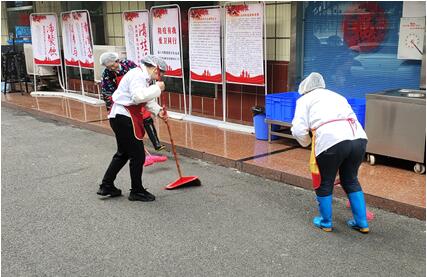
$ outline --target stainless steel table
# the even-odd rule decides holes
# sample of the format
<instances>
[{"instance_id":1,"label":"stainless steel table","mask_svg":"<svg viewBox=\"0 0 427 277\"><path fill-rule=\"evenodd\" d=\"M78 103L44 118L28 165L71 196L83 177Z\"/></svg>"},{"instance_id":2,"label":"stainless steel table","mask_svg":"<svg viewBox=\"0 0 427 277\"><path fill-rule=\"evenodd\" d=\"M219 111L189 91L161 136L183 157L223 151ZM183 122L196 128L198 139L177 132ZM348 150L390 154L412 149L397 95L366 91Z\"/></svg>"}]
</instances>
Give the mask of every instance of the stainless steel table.
<instances>
[{"instance_id":1,"label":"stainless steel table","mask_svg":"<svg viewBox=\"0 0 427 277\"><path fill-rule=\"evenodd\" d=\"M292 126L292 124L286 122L268 119L265 119L266 124L267 122L268 130L268 142L271 143L271 136L274 135L281 137L293 139L296 137L292 136L290 129ZM278 130L273 131L272 128L272 124L280 126L280 129Z\"/></svg>"}]
</instances>

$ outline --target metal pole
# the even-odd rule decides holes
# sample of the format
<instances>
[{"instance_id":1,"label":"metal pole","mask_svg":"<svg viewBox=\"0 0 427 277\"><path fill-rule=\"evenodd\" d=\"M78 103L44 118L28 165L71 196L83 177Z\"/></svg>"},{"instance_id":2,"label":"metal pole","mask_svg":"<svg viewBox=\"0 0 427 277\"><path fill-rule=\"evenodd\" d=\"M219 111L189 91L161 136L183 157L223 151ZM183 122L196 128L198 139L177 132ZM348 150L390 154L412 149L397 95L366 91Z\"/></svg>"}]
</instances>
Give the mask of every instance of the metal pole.
<instances>
[{"instance_id":1,"label":"metal pole","mask_svg":"<svg viewBox=\"0 0 427 277\"><path fill-rule=\"evenodd\" d=\"M180 52L181 60L180 62L182 70L182 80L183 88L184 112L185 116L187 114L186 97L185 80L183 62L183 55L182 36L182 32L181 15L180 8L178 5L174 5L177 7L178 13L179 22L180 38Z\"/></svg>"},{"instance_id":2,"label":"metal pole","mask_svg":"<svg viewBox=\"0 0 427 277\"><path fill-rule=\"evenodd\" d=\"M36 65L33 59L33 65L34 81L34 87L33 85L34 92L37 92L37 87L36 80L37 82L36 73ZM5 85L6 87L6 82Z\"/></svg>"},{"instance_id":3,"label":"metal pole","mask_svg":"<svg viewBox=\"0 0 427 277\"><path fill-rule=\"evenodd\" d=\"M264 47L264 78L265 90L265 94L266 96L268 91L267 76L267 46L266 44L267 40L266 35L267 37L266 30L266 15L265 2L259 2L262 3L263 9L263 29Z\"/></svg>"},{"instance_id":4,"label":"metal pole","mask_svg":"<svg viewBox=\"0 0 427 277\"><path fill-rule=\"evenodd\" d=\"M193 114L192 113L192 86L191 69L191 60L190 48L189 50L189 115ZM187 21L189 25L190 23L191 9L193 9L193 7L188 10L187 18L188 17ZM191 41L191 36L190 25L188 29L189 41L189 46ZM185 96L184 97L185 99Z\"/></svg>"},{"instance_id":5,"label":"metal pole","mask_svg":"<svg viewBox=\"0 0 427 277\"><path fill-rule=\"evenodd\" d=\"M80 54L82 53L78 53L79 57L78 58L78 66L79 70L80 78L81 85L82 95L85 96L84 86L82 73L82 69L80 59ZM74 24L74 13L75 13L79 12L74 10L72 11L71 12L71 18L73 27L73 29L75 25Z\"/></svg>"},{"instance_id":6,"label":"metal pole","mask_svg":"<svg viewBox=\"0 0 427 277\"><path fill-rule=\"evenodd\" d=\"M61 22L62 36L62 40L64 56L64 61L63 70L65 85L65 92L68 93L69 91L68 80L67 71L67 67L65 51L66 45L67 45L65 36L64 32L63 23L63 14L68 13L72 14L69 12L61 12L60 14ZM61 62L62 64L62 59Z\"/></svg>"},{"instance_id":7,"label":"metal pole","mask_svg":"<svg viewBox=\"0 0 427 277\"><path fill-rule=\"evenodd\" d=\"M222 10L222 20L221 18L222 25L221 23L222 31L222 81L222 87L223 117L223 121L226 122L226 105L227 101L226 94L226 58L225 60L226 52L225 54L226 48L226 13L225 15L226 9L226 4L225 4Z\"/></svg>"}]
</instances>

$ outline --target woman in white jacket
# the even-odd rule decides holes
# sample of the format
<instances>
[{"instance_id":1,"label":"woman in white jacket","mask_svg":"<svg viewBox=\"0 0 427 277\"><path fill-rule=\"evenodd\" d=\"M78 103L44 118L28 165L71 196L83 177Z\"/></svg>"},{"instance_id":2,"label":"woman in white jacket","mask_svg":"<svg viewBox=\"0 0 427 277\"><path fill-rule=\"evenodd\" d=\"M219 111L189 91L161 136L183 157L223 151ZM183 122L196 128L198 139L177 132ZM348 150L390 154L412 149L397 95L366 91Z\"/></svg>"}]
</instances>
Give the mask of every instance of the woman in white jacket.
<instances>
[{"instance_id":1,"label":"woman in white jacket","mask_svg":"<svg viewBox=\"0 0 427 277\"><path fill-rule=\"evenodd\" d=\"M167 120L167 115L157 103L156 99L165 88L165 84L160 81L155 82L166 70L167 64L160 58L153 55L148 55L143 58L140 66L132 69L124 75L118 87L112 96L113 103L108 117L112 128L115 134L117 145L117 149L107 170L104 175L103 179L97 194L104 196L109 196L113 197L121 195L121 190L114 186L114 182L118 173L127 162L129 160L131 183L131 191L128 199L132 201L154 201L156 197L144 189L142 182L142 172L145 159L145 153L143 141L144 132L142 107L165 120Z\"/></svg>"},{"instance_id":2,"label":"woman in white jacket","mask_svg":"<svg viewBox=\"0 0 427 277\"><path fill-rule=\"evenodd\" d=\"M315 139L314 143L316 159L321 178L320 186L315 189L319 206L320 216L313 219L314 225L326 231L332 231L332 198L333 188L337 172L339 173L341 185L349 198L354 218L346 223L351 227L365 233L370 232L366 216L366 208L363 191L358 181L358 170L364 158L367 142L367 137L354 112L344 97L332 91L325 89L325 83L322 76L318 73L313 72L300 84L298 92L302 95L297 101L296 108L291 130L293 135L304 148L312 143L310 133L315 131Z\"/></svg>"}]
</instances>

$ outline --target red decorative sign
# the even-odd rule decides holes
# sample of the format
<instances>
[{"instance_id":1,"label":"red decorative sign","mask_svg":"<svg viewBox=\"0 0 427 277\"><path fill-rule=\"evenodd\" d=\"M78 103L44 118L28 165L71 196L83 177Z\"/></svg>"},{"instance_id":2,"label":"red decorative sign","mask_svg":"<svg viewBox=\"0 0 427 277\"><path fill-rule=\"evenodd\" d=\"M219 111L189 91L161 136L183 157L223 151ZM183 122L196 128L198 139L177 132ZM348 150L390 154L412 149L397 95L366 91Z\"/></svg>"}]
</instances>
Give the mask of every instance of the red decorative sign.
<instances>
[{"instance_id":1,"label":"red decorative sign","mask_svg":"<svg viewBox=\"0 0 427 277\"><path fill-rule=\"evenodd\" d=\"M246 11L248 11L248 5L243 4L241 5L233 5L227 6L227 14L230 16L240 16L240 13Z\"/></svg>"},{"instance_id":2,"label":"red decorative sign","mask_svg":"<svg viewBox=\"0 0 427 277\"><path fill-rule=\"evenodd\" d=\"M208 15L209 13L208 9L192 9L190 13L192 19L200 19L204 16Z\"/></svg>"},{"instance_id":3,"label":"red decorative sign","mask_svg":"<svg viewBox=\"0 0 427 277\"><path fill-rule=\"evenodd\" d=\"M163 15L167 15L168 14L168 10L166 9L154 9L153 12L153 17L159 19L161 19Z\"/></svg>"},{"instance_id":4,"label":"red decorative sign","mask_svg":"<svg viewBox=\"0 0 427 277\"><path fill-rule=\"evenodd\" d=\"M369 52L377 48L383 41L387 32L388 23L386 15L383 9L375 2L365 2L352 5L348 10L344 12L345 15L343 20L342 27L345 41L350 49L360 52Z\"/></svg>"}]
</instances>

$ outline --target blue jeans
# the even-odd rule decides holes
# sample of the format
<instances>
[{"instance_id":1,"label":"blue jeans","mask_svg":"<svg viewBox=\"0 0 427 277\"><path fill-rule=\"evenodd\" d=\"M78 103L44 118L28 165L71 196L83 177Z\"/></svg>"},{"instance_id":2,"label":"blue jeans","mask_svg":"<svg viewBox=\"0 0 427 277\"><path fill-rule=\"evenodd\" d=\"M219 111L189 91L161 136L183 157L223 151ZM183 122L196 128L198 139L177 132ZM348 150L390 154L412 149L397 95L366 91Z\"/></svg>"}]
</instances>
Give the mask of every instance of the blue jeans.
<instances>
[{"instance_id":1,"label":"blue jeans","mask_svg":"<svg viewBox=\"0 0 427 277\"><path fill-rule=\"evenodd\" d=\"M366 139L358 139L356 140L349 140L343 141L322 152L316 159L320 171L321 179L320 187L316 191L316 195L322 197L331 195L333 192L334 182L338 171L342 187L347 194L354 192L361 191L362 189L358 180L358 170L364 158L366 149L367 141Z\"/></svg>"}]
</instances>

